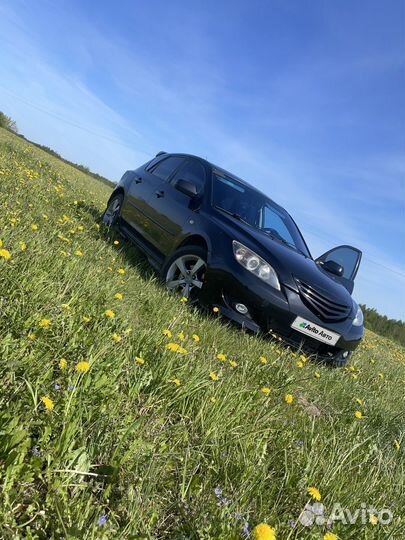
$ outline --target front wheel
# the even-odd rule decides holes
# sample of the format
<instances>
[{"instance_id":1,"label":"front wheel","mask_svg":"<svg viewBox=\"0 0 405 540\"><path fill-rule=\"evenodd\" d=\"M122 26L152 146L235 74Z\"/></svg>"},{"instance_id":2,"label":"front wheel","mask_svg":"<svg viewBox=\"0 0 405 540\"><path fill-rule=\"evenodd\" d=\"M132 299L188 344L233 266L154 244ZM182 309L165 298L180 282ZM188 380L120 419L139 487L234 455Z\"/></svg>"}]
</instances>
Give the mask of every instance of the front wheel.
<instances>
[{"instance_id":1,"label":"front wheel","mask_svg":"<svg viewBox=\"0 0 405 540\"><path fill-rule=\"evenodd\" d=\"M123 194L119 193L112 198L109 202L106 210L103 216L102 220L105 225L109 227L112 227L116 225L120 214L123 201Z\"/></svg>"},{"instance_id":2,"label":"front wheel","mask_svg":"<svg viewBox=\"0 0 405 540\"><path fill-rule=\"evenodd\" d=\"M184 297L193 302L198 301L199 293L203 286L207 267L207 254L205 250L199 246L186 246L179 249L167 260L162 269L161 276L167 289L172 292L180 294Z\"/></svg>"},{"instance_id":3,"label":"front wheel","mask_svg":"<svg viewBox=\"0 0 405 540\"><path fill-rule=\"evenodd\" d=\"M328 359L328 364L333 368L341 368L345 367L350 359L352 352L345 351L341 351L335 355L330 361Z\"/></svg>"}]
</instances>

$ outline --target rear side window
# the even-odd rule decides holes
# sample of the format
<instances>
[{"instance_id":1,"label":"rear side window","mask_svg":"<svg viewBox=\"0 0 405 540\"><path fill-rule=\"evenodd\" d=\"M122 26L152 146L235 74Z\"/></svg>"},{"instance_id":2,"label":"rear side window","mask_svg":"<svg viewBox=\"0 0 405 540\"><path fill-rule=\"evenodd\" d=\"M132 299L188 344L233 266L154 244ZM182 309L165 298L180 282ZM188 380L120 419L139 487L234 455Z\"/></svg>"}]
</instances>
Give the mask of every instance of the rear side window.
<instances>
[{"instance_id":1,"label":"rear side window","mask_svg":"<svg viewBox=\"0 0 405 540\"><path fill-rule=\"evenodd\" d=\"M203 191L205 183L205 170L202 164L196 160L190 159L184 163L180 166L171 182L173 185L180 179L189 181L195 184L199 193Z\"/></svg>"},{"instance_id":2,"label":"rear side window","mask_svg":"<svg viewBox=\"0 0 405 540\"><path fill-rule=\"evenodd\" d=\"M156 167L152 170L152 174L160 178L165 181L170 177L180 164L184 161L184 157L178 157L172 156L174 157L169 157L158 163Z\"/></svg>"}]
</instances>

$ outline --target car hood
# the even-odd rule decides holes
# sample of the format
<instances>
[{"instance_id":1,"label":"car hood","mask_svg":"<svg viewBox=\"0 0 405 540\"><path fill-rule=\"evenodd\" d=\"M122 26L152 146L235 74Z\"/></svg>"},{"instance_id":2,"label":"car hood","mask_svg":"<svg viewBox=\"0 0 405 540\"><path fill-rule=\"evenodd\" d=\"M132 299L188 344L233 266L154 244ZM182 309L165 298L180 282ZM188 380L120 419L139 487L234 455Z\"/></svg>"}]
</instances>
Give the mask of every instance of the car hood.
<instances>
[{"instance_id":1,"label":"car hood","mask_svg":"<svg viewBox=\"0 0 405 540\"><path fill-rule=\"evenodd\" d=\"M298 292L299 292L297 279L316 289L327 297L337 302L348 306L352 306L352 299L350 294L346 288L339 282L339 278L325 271L312 259L308 258L291 248L273 239L269 235L232 218L230 218L233 223L233 228L238 228L248 237L247 246L255 251L272 265L276 271L282 284ZM243 239L239 240L243 243Z\"/></svg>"}]
</instances>

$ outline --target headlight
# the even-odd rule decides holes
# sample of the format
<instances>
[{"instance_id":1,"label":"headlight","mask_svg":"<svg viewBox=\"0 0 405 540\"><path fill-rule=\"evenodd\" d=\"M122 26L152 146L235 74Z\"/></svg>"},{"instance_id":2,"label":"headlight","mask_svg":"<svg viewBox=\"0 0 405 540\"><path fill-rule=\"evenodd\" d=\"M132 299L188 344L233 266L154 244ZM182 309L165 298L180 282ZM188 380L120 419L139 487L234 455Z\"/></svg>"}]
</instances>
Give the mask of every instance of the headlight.
<instances>
[{"instance_id":1,"label":"headlight","mask_svg":"<svg viewBox=\"0 0 405 540\"><path fill-rule=\"evenodd\" d=\"M355 326L362 326L364 321L364 318L363 313L360 307L360 306L357 305L357 310L356 315L354 319L352 324ZM355 306L356 308L356 303Z\"/></svg>"},{"instance_id":2,"label":"headlight","mask_svg":"<svg viewBox=\"0 0 405 540\"><path fill-rule=\"evenodd\" d=\"M234 240L233 243L233 251L235 258L242 266L273 287L278 290L280 290L280 284L276 273L272 266L251 250L242 244Z\"/></svg>"}]
</instances>

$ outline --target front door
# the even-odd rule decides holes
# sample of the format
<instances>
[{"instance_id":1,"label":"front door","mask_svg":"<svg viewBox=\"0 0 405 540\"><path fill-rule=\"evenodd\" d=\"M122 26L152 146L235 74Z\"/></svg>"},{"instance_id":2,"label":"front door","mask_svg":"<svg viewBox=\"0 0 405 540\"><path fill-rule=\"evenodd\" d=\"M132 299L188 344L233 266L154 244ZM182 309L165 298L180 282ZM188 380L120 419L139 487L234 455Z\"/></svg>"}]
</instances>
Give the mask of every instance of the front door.
<instances>
[{"instance_id":1,"label":"front door","mask_svg":"<svg viewBox=\"0 0 405 540\"><path fill-rule=\"evenodd\" d=\"M181 232L187 219L192 219L193 211L193 199L176 189L176 184L178 180L186 180L192 182L197 188L198 193L197 197L201 197L204 190L206 175L205 169L203 165L199 160L192 158L188 158L180 166L172 176L168 182L162 181L152 194L148 204L148 208L151 225L151 239L160 252L166 255L170 253L174 242Z\"/></svg>"},{"instance_id":2,"label":"front door","mask_svg":"<svg viewBox=\"0 0 405 540\"><path fill-rule=\"evenodd\" d=\"M358 249L354 247L346 245L342 245L328 251L316 259L316 263L322 268L326 262L333 261L343 267L343 272L341 276L337 276L333 275L333 279L343 284L350 293L352 293L354 286L354 280L356 276L361 262L362 252Z\"/></svg>"}]
</instances>

